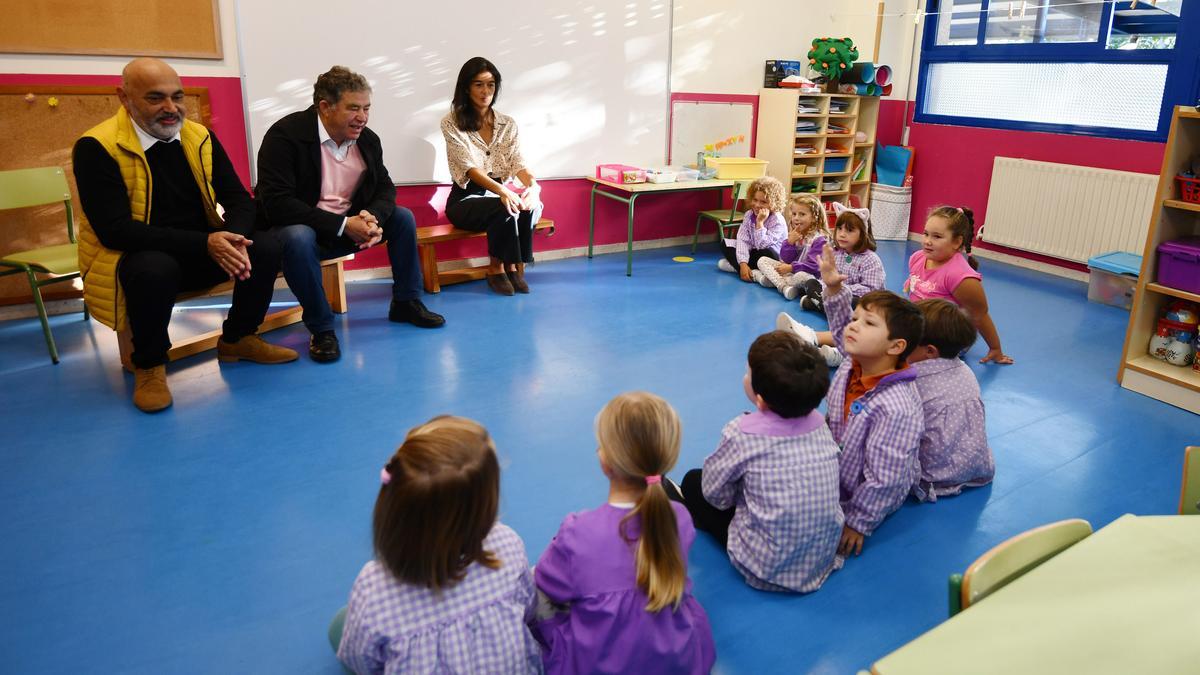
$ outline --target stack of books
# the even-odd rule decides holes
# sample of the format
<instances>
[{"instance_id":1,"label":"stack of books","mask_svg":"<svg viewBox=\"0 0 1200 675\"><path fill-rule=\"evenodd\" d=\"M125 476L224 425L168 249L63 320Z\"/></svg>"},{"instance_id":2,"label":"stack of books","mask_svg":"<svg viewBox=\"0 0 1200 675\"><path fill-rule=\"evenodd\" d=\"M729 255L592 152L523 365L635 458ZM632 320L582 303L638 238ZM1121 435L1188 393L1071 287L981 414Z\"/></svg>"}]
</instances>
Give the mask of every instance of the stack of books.
<instances>
[{"instance_id":1,"label":"stack of books","mask_svg":"<svg viewBox=\"0 0 1200 675\"><path fill-rule=\"evenodd\" d=\"M819 133L819 123L815 121L805 120L798 120L796 124L796 134L815 134Z\"/></svg>"}]
</instances>

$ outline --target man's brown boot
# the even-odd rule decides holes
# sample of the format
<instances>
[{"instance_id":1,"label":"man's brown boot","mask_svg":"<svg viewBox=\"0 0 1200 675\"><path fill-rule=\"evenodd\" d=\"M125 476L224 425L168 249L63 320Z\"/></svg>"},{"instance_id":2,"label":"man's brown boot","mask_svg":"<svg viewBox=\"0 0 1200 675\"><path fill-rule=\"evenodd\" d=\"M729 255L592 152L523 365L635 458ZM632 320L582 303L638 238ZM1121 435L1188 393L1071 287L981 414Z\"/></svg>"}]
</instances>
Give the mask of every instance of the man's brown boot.
<instances>
[{"instance_id":1,"label":"man's brown boot","mask_svg":"<svg viewBox=\"0 0 1200 675\"><path fill-rule=\"evenodd\" d=\"M159 365L148 369L134 368L135 386L133 396L133 402L139 410L149 413L160 411L172 405L172 397L167 385L166 378L165 365Z\"/></svg>"},{"instance_id":2,"label":"man's brown boot","mask_svg":"<svg viewBox=\"0 0 1200 675\"><path fill-rule=\"evenodd\" d=\"M256 363L265 364L275 364L293 361L298 358L298 353L291 349L270 344L257 335L246 335L234 343L229 343L222 339L218 341L218 360L224 362L236 362L242 359Z\"/></svg>"}]
</instances>

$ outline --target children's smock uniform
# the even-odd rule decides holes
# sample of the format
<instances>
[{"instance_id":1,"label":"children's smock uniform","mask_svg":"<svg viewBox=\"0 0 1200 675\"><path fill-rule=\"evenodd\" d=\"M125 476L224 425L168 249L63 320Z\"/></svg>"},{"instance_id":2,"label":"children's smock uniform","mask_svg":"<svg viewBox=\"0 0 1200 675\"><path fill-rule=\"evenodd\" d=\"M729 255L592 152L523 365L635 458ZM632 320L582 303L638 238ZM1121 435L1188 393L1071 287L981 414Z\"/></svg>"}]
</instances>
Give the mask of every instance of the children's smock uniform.
<instances>
[{"instance_id":1,"label":"children's smock uniform","mask_svg":"<svg viewBox=\"0 0 1200 675\"><path fill-rule=\"evenodd\" d=\"M858 298L872 291L884 289L886 281L886 273L881 260L875 252L868 249L858 253L848 253L835 248L835 263L839 272L848 278L842 283L843 288L849 290L853 297ZM824 296L824 282L822 288Z\"/></svg>"},{"instance_id":2,"label":"children's smock uniform","mask_svg":"<svg viewBox=\"0 0 1200 675\"><path fill-rule=\"evenodd\" d=\"M958 304L953 294L961 282L966 279L981 280L981 275L971 267L965 256L956 254L941 266L933 269L926 269L927 256L924 250L918 250L911 255L909 262L909 276L902 288L913 302L928 298L939 298Z\"/></svg>"},{"instance_id":3,"label":"children's smock uniform","mask_svg":"<svg viewBox=\"0 0 1200 675\"><path fill-rule=\"evenodd\" d=\"M757 216L754 211L747 211L738 230L735 251L737 263L750 263L751 251L760 250L770 250L777 256L782 244L787 240L787 226L784 217L779 212L771 212L761 228L757 227Z\"/></svg>"},{"instance_id":4,"label":"children's smock uniform","mask_svg":"<svg viewBox=\"0 0 1200 675\"><path fill-rule=\"evenodd\" d=\"M924 418L914 370L910 367L887 375L851 405L848 416L844 416L847 387L854 361L847 355L836 372L827 397L827 420L834 439L841 445L840 466L840 492L846 525L864 535L870 535L887 516L901 506L917 481L919 471L918 454L924 427ZM825 308L836 343L844 354L842 335L851 318L850 293L844 286L841 292L825 297Z\"/></svg>"},{"instance_id":5,"label":"children's smock uniform","mask_svg":"<svg viewBox=\"0 0 1200 675\"><path fill-rule=\"evenodd\" d=\"M715 660L715 648L707 614L692 594L689 579L677 610L669 605L656 613L646 612L647 596L637 587L635 555L641 522L636 517L626 521L622 537L621 522L630 509L606 503L597 509L570 514L537 563L535 570L536 585L553 603L569 605L569 611L536 623L535 632L546 647L544 660L547 673L625 673L656 674L709 673ZM672 502L684 564L696 534L690 516L682 505Z\"/></svg>"},{"instance_id":6,"label":"children's smock uniform","mask_svg":"<svg viewBox=\"0 0 1200 675\"><path fill-rule=\"evenodd\" d=\"M836 553L844 521L838 493L838 448L820 412L814 411L800 418L783 418L768 410L739 416L725 425L718 448L705 460L702 473L702 488L706 501L718 509L736 508L730 527L727 547L732 564L745 578L748 585L762 590L808 592L818 590L830 573L843 565Z\"/></svg>"},{"instance_id":7,"label":"children's smock uniform","mask_svg":"<svg viewBox=\"0 0 1200 675\"><path fill-rule=\"evenodd\" d=\"M541 650L528 627L536 596L523 543L515 532L498 522L484 540L484 549L492 552L501 562L501 567L494 570L472 562L463 581L440 591L401 582L377 561L367 562L354 583L337 658L356 673L542 673Z\"/></svg>"},{"instance_id":8,"label":"children's smock uniform","mask_svg":"<svg viewBox=\"0 0 1200 675\"><path fill-rule=\"evenodd\" d=\"M925 423L919 451L920 478L912 493L921 501L936 501L937 497L958 494L964 486L978 486L987 484L993 479L995 469L993 456L987 442L984 408L977 379L968 366L959 358L938 358L918 362L909 366L916 374L916 384L921 396Z\"/></svg>"},{"instance_id":9,"label":"children's smock uniform","mask_svg":"<svg viewBox=\"0 0 1200 675\"><path fill-rule=\"evenodd\" d=\"M785 240L779 249L780 261L792 264L792 273L802 272L814 276L819 275L819 259L828 239L824 235L816 234L805 241L799 246Z\"/></svg>"}]
</instances>

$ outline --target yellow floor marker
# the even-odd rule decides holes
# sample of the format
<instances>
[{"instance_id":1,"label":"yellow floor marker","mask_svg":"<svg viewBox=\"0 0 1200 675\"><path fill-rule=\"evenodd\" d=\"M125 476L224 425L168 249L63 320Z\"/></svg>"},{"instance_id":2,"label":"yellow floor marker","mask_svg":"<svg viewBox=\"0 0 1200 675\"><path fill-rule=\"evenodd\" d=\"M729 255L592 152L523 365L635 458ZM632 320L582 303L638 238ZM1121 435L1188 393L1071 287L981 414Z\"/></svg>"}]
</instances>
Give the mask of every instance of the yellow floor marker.
<instances>
[{"instance_id":1,"label":"yellow floor marker","mask_svg":"<svg viewBox=\"0 0 1200 675\"><path fill-rule=\"evenodd\" d=\"M694 258L687 256L677 256L672 258L673 261L683 263L687 263L694 262Z\"/></svg>"}]
</instances>

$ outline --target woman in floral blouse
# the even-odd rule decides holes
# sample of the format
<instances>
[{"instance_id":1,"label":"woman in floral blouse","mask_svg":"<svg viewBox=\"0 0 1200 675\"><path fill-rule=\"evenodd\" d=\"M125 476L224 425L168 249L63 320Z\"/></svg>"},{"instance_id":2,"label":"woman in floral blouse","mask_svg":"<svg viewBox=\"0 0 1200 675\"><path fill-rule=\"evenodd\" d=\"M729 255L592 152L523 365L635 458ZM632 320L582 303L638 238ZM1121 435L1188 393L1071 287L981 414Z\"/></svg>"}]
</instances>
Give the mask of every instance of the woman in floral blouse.
<instances>
[{"instance_id":1,"label":"woman in floral blouse","mask_svg":"<svg viewBox=\"0 0 1200 675\"><path fill-rule=\"evenodd\" d=\"M481 57L474 57L463 65L458 76L451 110L441 122L453 184L446 208L447 217L457 228L487 232L489 259L487 278L488 286L500 294L529 293L529 287L524 275L524 263L532 263L532 227L541 216L540 187L521 155L517 125L512 118L492 109L501 89L501 76L494 64ZM506 184L515 176L526 189L519 195Z\"/></svg>"}]
</instances>

